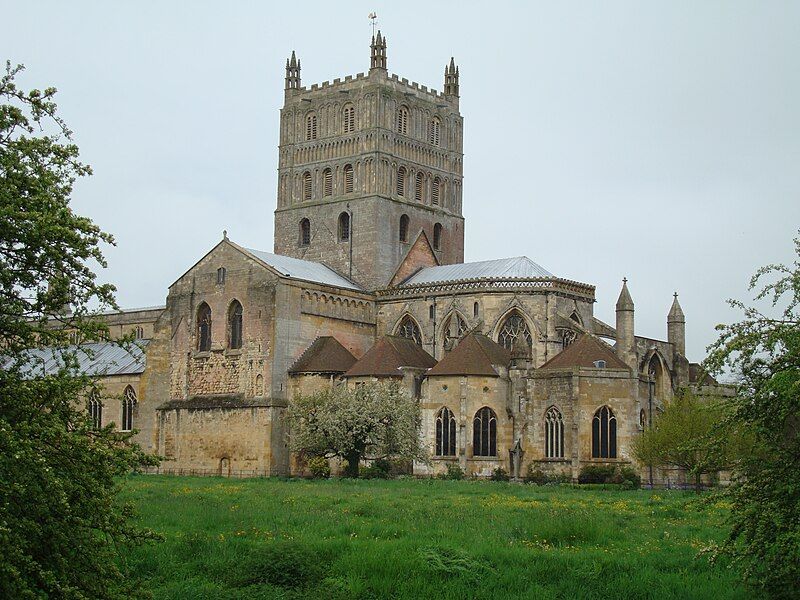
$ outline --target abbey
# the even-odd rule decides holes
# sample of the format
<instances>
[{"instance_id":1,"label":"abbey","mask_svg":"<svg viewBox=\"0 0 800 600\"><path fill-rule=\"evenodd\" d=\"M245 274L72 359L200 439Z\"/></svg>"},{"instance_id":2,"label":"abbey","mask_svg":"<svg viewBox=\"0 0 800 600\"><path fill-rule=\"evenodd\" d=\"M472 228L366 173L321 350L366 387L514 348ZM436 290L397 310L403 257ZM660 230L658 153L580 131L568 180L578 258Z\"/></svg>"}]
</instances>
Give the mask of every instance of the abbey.
<instances>
[{"instance_id":1,"label":"abbey","mask_svg":"<svg viewBox=\"0 0 800 600\"><path fill-rule=\"evenodd\" d=\"M697 381L698 368L685 358L685 319L676 295L667 316L665 341L636 336L634 302L624 281L616 307L616 323L607 324L594 317L595 287L561 278L524 256L464 264L464 220L462 214L463 119L459 111L459 70L452 58L445 67L442 93L388 73L386 39L380 32L372 39L370 71L305 88L301 81L301 64L293 52L286 64L284 105L281 111L277 201L273 253L242 247L226 236L169 287L166 306L106 316L114 334L136 331L144 346L144 358L105 377L110 393L91 409L99 424L114 421L137 429L141 445L165 457L164 469L218 473L286 474L303 472L303 462L289 452L285 412L291 397L331 386L395 378L420 401L423 415L422 435L432 457L432 464L414 464L414 473L435 473L455 462L472 475L487 475L499 466L519 477L531 466L575 477L582 466L593 463L631 463L631 442L680 388L714 385L713 380Z\"/></svg>"}]
</instances>

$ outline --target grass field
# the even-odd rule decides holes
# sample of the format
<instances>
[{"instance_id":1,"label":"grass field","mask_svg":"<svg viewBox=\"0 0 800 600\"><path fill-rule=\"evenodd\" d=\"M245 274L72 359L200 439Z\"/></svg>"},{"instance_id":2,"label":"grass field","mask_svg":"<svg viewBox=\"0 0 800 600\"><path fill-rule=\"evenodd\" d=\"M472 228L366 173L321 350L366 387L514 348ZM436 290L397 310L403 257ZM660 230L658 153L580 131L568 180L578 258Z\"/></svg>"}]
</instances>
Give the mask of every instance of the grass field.
<instances>
[{"instance_id":1,"label":"grass field","mask_svg":"<svg viewBox=\"0 0 800 600\"><path fill-rule=\"evenodd\" d=\"M696 598L747 598L732 572L710 567L705 559L695 557L704 546L724 535L725 505L700 505L690 493L662 491L609 491L485 482L417 480L376 481L350 480L315 481L262 479L236 480L137 475L126 483L124 497L136 502L141 523L165 535L165 542L129 551L125 558L132 569L142 575L156 598L438 598Z\"/></svg>"}]
</instances>

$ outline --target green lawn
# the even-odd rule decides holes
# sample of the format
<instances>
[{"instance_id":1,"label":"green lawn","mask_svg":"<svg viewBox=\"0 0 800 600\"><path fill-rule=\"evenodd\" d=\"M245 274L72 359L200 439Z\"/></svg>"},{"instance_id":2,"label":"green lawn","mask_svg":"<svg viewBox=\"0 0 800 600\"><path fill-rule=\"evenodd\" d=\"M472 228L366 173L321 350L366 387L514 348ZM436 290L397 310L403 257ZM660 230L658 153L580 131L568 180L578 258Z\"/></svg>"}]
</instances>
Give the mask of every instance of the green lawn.
<instances>
[{"instance_id":1,"label":"green lawn","mask_svg":"<svg viewBox=\"0 0 800 600\"><path fill-rule=\"evenodd\" d=\"M711 568L704 558L695 558L700 549L724 534L725 505L700 505L690 493L663 491L610 491L486 482L417 480L376 481L350 480L317 481L262 479L238 480L137 475L126 483L124 496L137 504L141 523L165 535L165 542L127 552L129 566L143 576L156 598L632 598L747 598L732 572Z\"/></svg>"}]
</instances>

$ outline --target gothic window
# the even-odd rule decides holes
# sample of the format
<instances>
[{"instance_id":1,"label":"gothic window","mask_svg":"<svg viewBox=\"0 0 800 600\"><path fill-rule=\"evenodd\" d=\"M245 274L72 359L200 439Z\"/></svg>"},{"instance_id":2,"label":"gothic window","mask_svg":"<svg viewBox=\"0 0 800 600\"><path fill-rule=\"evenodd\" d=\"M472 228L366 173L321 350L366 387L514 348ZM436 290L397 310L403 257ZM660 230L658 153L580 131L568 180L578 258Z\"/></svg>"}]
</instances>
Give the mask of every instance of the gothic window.
<instances>
[{"instance_id":1,"label":"gothic window","mask_svg":"<svg viewBox=\"0 0 800 600\"><path fill-rule=\"evenodd\" d=\"M431 196L431 203L434 205L439 205L440 199L439 201L440 191L440 179L437 177L435 177L432 183Z\"/></svg>"},{"instance_id":2,"label":"gothic window","mask_svg":"<svg viewBox=\"0 0 800 600\"><path fill-rule=\"evenodd\" d=\"M217 284L223 284L225 283L226 275L226 269L223 267L221 267L217 269Z\"/></svg>"},{"instance_id":3,"label":"gothic window","mask_svg":"<svg viewBox=\"0 0 800 600\"><path fill-rule=\"evenodd\" d=\"M562 415L558 409L553 406L548 409L545 415L544 425L545 429L545 458L564 458L564 425Z\"/></svg>"},{"instance_id":4,"label":"gothic window","mask_svg":"<svg viewBox=\"0 0 800 600\"><path fill-rule=\"evenodd\" d=\"M311 234L310 222L308 218L303 218L300 223L299 246L307 246L310 244Z\"/></svg>"},{"instance_id":5,"label":"gothic window","mask_svg":"<svg viewBox=\"0 0 800 600\"><path fill-rule=\"evenodd\" d=\"M465 320L457 313L453 313L446 321L443 328L444 334L446 338L456 339L460 339L468 332L468 326Z\"/></svg>"},{"instance_id":6,"label":"gothic window","mask_svg":"<svg viewBox=\"0 0 800 600\"><path fill-rule=\"evenodd\" d=\"M102 426L102 412L103 406L96 391L92 391L88 400L87 407L91 423L92 430L99 430Z\"/></svg>"},{"instance_id":7,"label":"gothic window","mask_svg":"<svg viewBox=\"0 0 800 600\"><path fill-rule=\"evenodd\" d=\"M353 166L350 164L345 165L343 170L344 174L344 193L352 193L354 189L354 173Z\"/></svg>"},{"instance_id":8,"label":"gothic window","mask_svg":"<svg viewBox=\"0 0 800 600\"><path fill-rule=\"evenodd\" d=\"M353 106L344 107L343 116L344 133L351 133L355 131L355 110Z\"/></svg>"},{"instance_id":9,"label":"gothic window","mask_svg":"<svg viewBox=\"0 0 800 600\"><path fill-rule=\"evenodd\" d=\"M420 329L416 322L410 316L406 315L401 321L396 331L396 335L413 340L417 345L422 346L422 339Z\"/></svg>"},{"instance_id":10,"label":"gothic window","mask_svg":"<svg viewBox=\"0 0 800 600\"><path fill-rule=\"evenodd\" d=\"M644 409L640 409L640 414L639 425L640 429L644 429L646 425L646 414Z\"/></svg>"},{"instance_id":11,"label":"gothic window","mask_svg":"<svg viewBox=\"0 0 800 600\"><path fill-rule=\"evenodd\" d=\"M473 317L477 318L479 315L479 304L478 302L474 302L473 307Z\"/></svg>"},{"instance_id":12,"label":"gothic window","mask_svg":"<svg viewBox=\"0 0 800 600\"><path fill-rule=\"evenodd\" d=\"M579 316L576 311L573 311L571 315L570 314L570 319L571 319L576 322L576 323L581 324L581 321Z\"/></svg>"},{"instance_id":13,"label":"gothic window","mask_svg":"<svg viewBox=\"0 0 800 600\"><path fill-rule=\"evenodd\" d=\"M197 313L197 347L199 351L204 352L210 351L212 338L211 333L212 315L210 307L204 301L199 307Z\"/></svg>"},{"instance_id":14,"label":"gothic window","mask_svg":"<svg viewBox=\"0 0 800 600\"><path fill-rule=\"evenodd\" d=\"M562 349L566 349L570 345L576 341L577 337L577 332L573 330L569 329L561 329L562 345Z\"/></svg>"},{"instance_id":15,"label":"gothic window","mask_svg":"<svg viewBox=\"0 0 800 600\"><path fill-rule=\"evenodd\" d=\"M343 212L339 215L338 224L338 235L339 241L350 241L350 216L348 212Z\"/></svg>"},{"instance_id":16,"label":"gothic window","mask_svg":"<svg viewBox=\"0 0 800 600\"><path fill-rule=\"evenodd\" d=\"M436 421L435 456L456 456L456 420L452 411L444 406L438 413L436 417Z\"/></svg>"},{"instance_id":17,"label":"gothic window","mask_svg":"<svg viewBox=\"0 0 800 600\"><path fill-rule=\"evenodd\" d=\"M333 177L331 168L326 168L323 172L323 196L327 197L332 195L333 189Z\"/></svg>"},{"instance_id":18,"label":"gothic window","mask_svg":"<svg viewBox=\"0 0 800 600\"><path fill-rule=\"evenodd\" d=\"M429 307L429 318L430 320L434 320L435 316L435 305L431 304Z\"/></svg>"},{"instance_id":19,"label":"gothic window","mask_svg":"<svg viewBox=\"0 0 800 600\"><path fill-rule=\"evenodd\" d=\"M424 181L424 176L422 172L418 172L416 175L415 190L415 199L418 203L423 201Z\"/></svg>"},{"instance_id":20,"label":"gothic window","mask_svg":"<svg viewBox=\"0 0 800 600\"><path fill-rule=\"evenodd\" d=\"M441 249L442 225L439 223L434 224L433 237L433 249L436 251L442 250Z\"/></svg>"},{"instance_id":21,"label":"gothic window","mask_svg":"<svg viewBox=\"0 0 800 600\"><path fill-rule=\"evenodd\" d=\"M138 325L135 329L135 338L138 339L143 339L144 337L144 331L142 327Z\"/></svg>"},{"instance_id":22,"label":"gothic window","mask_svg":"<svg viewBox=\"0 0 800 600\"><path fill-rule=\"evenodd\" d=\"M239 349L242 347L243 315L242 305L236 300L234 300L229 307L228 316L229 344L229 349Z\"/></svg>"},{"instance_id":23,"label":"gothic window","mask_svg":"<svg viewBox=\"0 0 800 600\"><path fill-rule=\"evenodd\" d=\"M616 458L616 432L617 426L616 419L610 408L606 406L602 406L594 415L592 425L592 458Z\"/></svg>"},{"instance_id":24,"label":"gothic window","mask_svg":"<svg viewBox=\"0 0 800 600\"><path fill-rule=\"evenodd\" d=\"M306 140L312 140L317 139L317 116L314 114L309 114L306 118Z\"/></svg>"},{"instance_id":25,"label":"gothic window","mask_svg":"<svg viewBox=\"0 0 800 600\"><path fill-rule=\"evenodd\" d=\"M495 413L490 407L482 407L475 415L473 422L473 456L497 456L497 418Z\"/></svg>"},{"instance_id":26,"label":"gothic window","mask_svg":"<svg viewBox=\"0 0 800 600\"><path fill-rule=\"evenodd\" d=\"M498 334L498 343L510 351L518 339L527 343L528 347L532 348L532 337L530 331L526 322L522 315L514 311L506 318L501 327Z\"/></svg>"},{"instance_id":27,"label":"gothic window","mask_svg":"<svg viewBox=\"0 0 800 600\"><path fill-rule=\"evenodd\" d=\"M133 412L137 402L137 398L136 393L132 386L128 385L124 391L122 403L122 424L121 429L124 431L131 431L133 428Z\"/></svg>"},{"instance_id":28,"label":"gothic window","mask_svg":"<svg viewBox=\"0 0 800 600\"><path fill-rule=\"evenodd\" d=\"M406 172L407 174L406 168L401 166L397 171L396 192L398 196L403 197L405 196L405 188Z\"/></svg>"},{"instance_id":29,"label":"gothic window","mask_svg":"<svg viewBox=\"0 0 800 600\"><path fill-rule=\"evenodd\" d=\"M408 237L409 219L408 215L405 214L400 217L399 230L399 241L404 243L408 241Z\"/></svg>"},{"instance_id":30,"label":"gothic window","mask_svg":"<svg viewBox=\"0 0 800 600\"><path fill-rule=\"evenodd\" d=\"M438 147L440 144L440 136L441 124L438 118L433 118L429 124L429 132L428 130L429 137L428 142Z\"/></svg>"},{"instance_id":31,"label":"gothic window","mask_svg":"<svg viewBox=\"0 0 800 600\"><path fill-rule=\"evenodd\" d=\"M399 108L397 115L397 132L406 135L408 134L409 112L407 107L403 106Z\"/></svg>"},{"instance_id":32,"label":"gothic window","mask_svg":"<svg viewBox=\"0 0 800 600\"><path fill-rule=\"evenodd\" d=\"M303 188L302 192L304 201L310 201L312 198L312 176L310 172L307 171L303 173Z\"/></svg>"}]
</instances>

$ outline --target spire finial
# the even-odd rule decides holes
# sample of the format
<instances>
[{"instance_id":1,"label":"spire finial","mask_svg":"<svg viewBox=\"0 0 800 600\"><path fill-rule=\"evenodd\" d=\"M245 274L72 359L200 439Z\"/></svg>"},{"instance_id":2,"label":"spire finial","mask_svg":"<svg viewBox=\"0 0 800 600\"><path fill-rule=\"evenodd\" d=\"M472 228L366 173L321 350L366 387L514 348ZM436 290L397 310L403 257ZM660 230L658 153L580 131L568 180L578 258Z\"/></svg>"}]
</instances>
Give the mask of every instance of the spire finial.
<instances>
[{"instance_id":1,"label":"spire finial","mask_svg":"<svg viewBox=\"0 0 800 600\"><path fill-rule=\"evenodd\" d=\"M374 28L374 19L373 22L373 33L372 42L370 46L371 52L370 72L371 72L377 69L384 71L387 69L387 55L386 51L387 43L386 37L384 37L379 29L375 35ZM370 18L373 18L374 13L370 13Z\"/></svg>"},{"instance_id":2,"label":"spire finial","mask_svg":"<svg viewBox=\"0 0 800 600\"><path fill-rule=\"evenodd\" d=\"M227 230L223 230L223 240L227 240L228 238L228 234Z\"/></svg>"}]
</instances>

